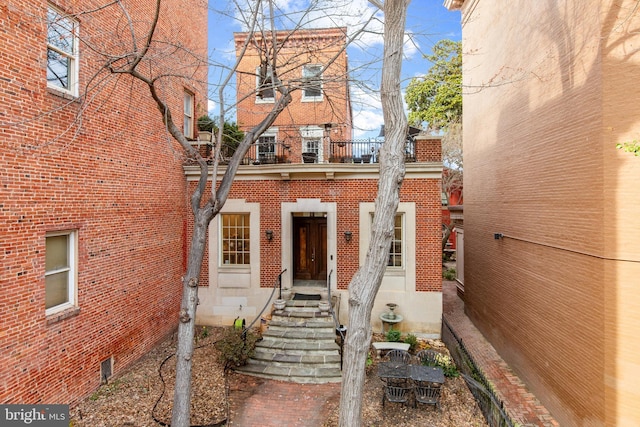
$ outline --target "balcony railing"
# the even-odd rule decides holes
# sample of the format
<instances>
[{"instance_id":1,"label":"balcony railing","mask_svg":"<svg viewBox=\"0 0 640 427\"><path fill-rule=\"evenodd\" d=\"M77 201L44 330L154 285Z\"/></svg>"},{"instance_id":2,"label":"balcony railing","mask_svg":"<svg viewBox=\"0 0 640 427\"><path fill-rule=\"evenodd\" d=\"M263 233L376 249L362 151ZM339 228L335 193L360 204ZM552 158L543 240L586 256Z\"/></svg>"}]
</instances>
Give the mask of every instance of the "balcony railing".
<instances>
[{"instance_id":1,"label":"balcony railing","mask_svg":"<svg viewBox=\"0 0 640 427\"><path fill-rule=\"evenodd\" d=\"M378 163L380 149L385 141L377 140L349 140L347 141L331 141L324 144L324 150L329 152L323 152L321 157L315 152L304 152L299 149L301 144L296 144L296 149L290 144L277 143L253 144L241 162L245 165L286 164L315 163L337 163L360 164ZM417 162L415 140L409 138L405 145L405 162ZM222 146L220 164L227 164L236 147ZM211 146L207 146L204 156L211 156L212 151Z\"/></svg>"}]
</instances>

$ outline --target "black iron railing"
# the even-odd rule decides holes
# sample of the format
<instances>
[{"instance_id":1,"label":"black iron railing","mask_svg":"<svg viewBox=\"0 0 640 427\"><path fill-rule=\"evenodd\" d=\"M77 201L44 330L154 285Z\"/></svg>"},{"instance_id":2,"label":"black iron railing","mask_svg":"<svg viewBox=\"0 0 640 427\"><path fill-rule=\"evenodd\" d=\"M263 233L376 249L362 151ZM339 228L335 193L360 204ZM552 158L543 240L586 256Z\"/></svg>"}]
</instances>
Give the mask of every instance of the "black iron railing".
<instances>
[{"instance_id":1,"label":"black iron railing","mask_svg":"<svg viewBox=\"0 0 640 427\"><path fill-rule=\"evenodd\" d=\"M487 422L490 427L513 427L517 425L506 412L503 401L497 396L484 374L478 367L464 345L462 339L457 336L444 317L442 320L442 338L462 375L469 389L475 398Z\"/></svg>"},{"instance_id":2,"label":"black iron railing","mask_svg":"<svg viewBox=\"0 0 640 427\"><path fill-rule=\"evenodd\" d=\"M282 288L282 275L288 270L284 268L279 274L272 290L271 294L268 299L261 311L257 315L249 325L243 328L243 335L245 335L247 330L249 330L261 317L264 312L270 304L275 294L276 290L279 290L279 298L281 298Z\"/></svg>"},{"instance_id":3,"label":"black iron railing","mask_svg":"<svg viewBox=\"0 0 640 427\"><path fill-rule=\"evenodd\" d=\"M321 156L316 152L308 152L292 149L292 145L276 142L253 144L242 160L243 165L293 164L310 163L334 163L365 164L378 163L380 149L385 142L382 140L347 140L343 141L331 141L324 147L324 151ZM416 148L414 139L408 139L405 145L405 162L416 162ZM235 152L235 147L225 144L221 150L220 164L226 164ZM205 156L211 156L213 151L211 145L207 145Z\"/></svg>"}]
</instances>

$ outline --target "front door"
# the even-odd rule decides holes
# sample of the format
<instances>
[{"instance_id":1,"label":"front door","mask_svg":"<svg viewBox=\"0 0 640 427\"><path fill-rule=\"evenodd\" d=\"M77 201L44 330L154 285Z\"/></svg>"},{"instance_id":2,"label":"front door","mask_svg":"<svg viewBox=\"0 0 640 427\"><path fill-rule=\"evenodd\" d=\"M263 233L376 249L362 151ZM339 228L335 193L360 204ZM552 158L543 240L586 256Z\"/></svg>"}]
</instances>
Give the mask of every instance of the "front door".
<instances>
[{"instance_id":1,"label":"front door","mask_svg":"<svg viewBox=\"0 0 640 427\"><path fill-rule=\"evenodd\" d=\"M326 281L327 277L327 220L323 217L293 217L293 231L294 243L293 247L294 255L294 280L321 280Z\"/></svg>"}]
</instances>

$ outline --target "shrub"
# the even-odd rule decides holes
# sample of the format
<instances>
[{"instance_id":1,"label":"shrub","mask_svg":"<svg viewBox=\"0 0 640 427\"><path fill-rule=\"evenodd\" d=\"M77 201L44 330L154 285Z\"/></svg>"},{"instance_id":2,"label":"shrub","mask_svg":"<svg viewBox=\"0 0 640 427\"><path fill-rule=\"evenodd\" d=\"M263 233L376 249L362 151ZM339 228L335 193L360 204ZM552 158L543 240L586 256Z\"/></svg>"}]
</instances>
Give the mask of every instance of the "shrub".
<instances>
[{"instance_id":1,"label":"shrub","mask_svg":"<svg viewBox=\"0 0 640 427\"><path fill-rule=\"evenodd\" d=\"M412 334L408 334L404 339L403 342L410 345L409 350L413 352L416 348L418 344L418 340L416 336Z\"/></svg>"},{"instance_id":2,"label":"shrub","mask_svg":"<svg viewBox=\"0 0 640 427\"><path fill-rule=\"evenodd\" d=\"M447 280L454 280L456 277L456 272L455 268L450 268L445 271L443 271L443 278L445 278Z\"/></svg>"},{"instance_id":3,"label":"shrub","mask_svg":"<svg viewBox=\"0 0 640 427\"><path fill-rule=\"evenodd\" d=\"M439 354L436 359L436 366L440 367L446 377L459 377L459 372L454 362L450 356L443 354Z\"/></svg>"},{"instance_id":4,"label":"shrub","mask_svg":"<svg viewBox=\"0 0 640 427\"><path fill-rule=\"evenodd\" d=\"M258 335L249 330L243 332L234 328L227 328L221 339L214 344L219 353L218 358L220 362L224 364L226 368L231 368L246 365L249 359L254 354L255 344L258 339Z\"/></svg>"},{"instance_id":5,"label":"shrub","mask_svg":"<svg viewBox=\"0 0 640 427\"><path fill-rule=\"evenodd\" d=\"M392 328L390 328L388 332L387 332L385 336L387 341L390 342L400 342L401 338L401 332Z\"/></svg>"}]
</instances>

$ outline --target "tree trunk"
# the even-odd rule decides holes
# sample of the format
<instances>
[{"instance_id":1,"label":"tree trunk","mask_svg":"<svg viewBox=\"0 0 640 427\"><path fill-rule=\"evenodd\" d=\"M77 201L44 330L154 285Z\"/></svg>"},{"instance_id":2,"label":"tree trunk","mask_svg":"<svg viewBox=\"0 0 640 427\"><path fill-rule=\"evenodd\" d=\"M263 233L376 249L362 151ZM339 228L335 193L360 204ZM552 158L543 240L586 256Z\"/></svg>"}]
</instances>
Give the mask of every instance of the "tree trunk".
<instances>
[{"instance_id":1,"label":"tree trunk","mask_svg":"<svg viewBox=\"0 0 640 427\"><path fill-rule=\"evenodd\" d=\"M180 320L178 328L178 344L176 354L176 372L171 427L186 427L190 426L191 362L193 351L193 342L195 330L195 318L198 301L198 280L200 275L206 243L207 228L213 217L213 211L209 205L197 210L194 216L194 229L190 247L186 273L183 279L183 294L180 313Z\"/></svg>"},{"instance_id":2,"label":"tree trunk","mask_svg":"<svg viewBox=\"0 0 640 427\"><path fill-rule=\"evenodd\" d=\"M371 314L376 295L379 289L387 264L389 250L393 236L394 221L399 201L399 190L405 174L404 161L404 148L407 132L407 121L404 110L400 85L400 79L406 12L410 0L385 0L384 5L385 24L384 33L384 51L381 96L385 127L385 141L380 152L380 172L371 239L364 263L354 276L349 286L349 320L344 352L343 377L342 381L339 426L344 427L357 427L361 425L362 397L364 386L366 361L371 339Z\"/></svg>"}]
</instances>

